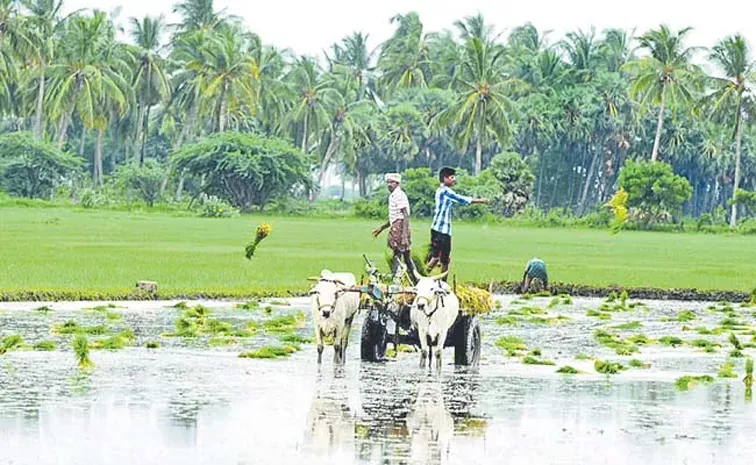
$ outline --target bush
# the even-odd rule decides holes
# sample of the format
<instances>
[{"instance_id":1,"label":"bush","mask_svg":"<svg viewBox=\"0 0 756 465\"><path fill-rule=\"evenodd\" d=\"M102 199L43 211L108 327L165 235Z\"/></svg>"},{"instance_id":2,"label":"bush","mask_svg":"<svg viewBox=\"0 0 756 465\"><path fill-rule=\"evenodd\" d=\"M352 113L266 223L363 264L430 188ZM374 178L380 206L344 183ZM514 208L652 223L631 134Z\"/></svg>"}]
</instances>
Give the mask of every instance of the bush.
<instances>
[{"instance_id":1,"label":"bush","mask_svg":"<svg viewBox=\"0 0 756 465\"><path fill-rule=\"evenodd\" d=\"M61 151L53 144L35 139L29 132L16 132L0 136L0 184L9 194L31 198L49 198L55 192L55 188L63 183L72 181L81 172L82 160L71 154Z\"/></svg>"},{"instance_id":2,"label":"bush","mask_svg":"<svg viewBox=\"0 0 756 465\"><path fill-rule=\"evenodd\" d=\"M239 215L239 210L223 200L217 197L203 193L201 193L193 204L191 209L199 214L199 216L206 217L220 218L221 217L234 217Z\"/></svg>"},{"instance_id":3,"label":"bush","mask_svg":"<svg viewBox=\"0 0 756 465\"><path fill-rule=\"evenodd\" d=\"M692 197L692 187L686 178L674 174L672 168L669 164L661 162L642 161L636 162L628 160L620 172L618 186L628 192L627 206L631 209L631 218L640 223L645 229L656 223L669 221L681 212L682 204Z\"/></svg>"},{"instance_id":4,"label":"bush","mask_svg":"<svg viewBox=\"0 0 756 465\"><path fill-rule=\"evenodd\" d=\"M160 165L160 163L153 159L145 159L141 167L136 161L121 165L114 172L111 179L114 187L122 193L129 199L136 197L146 202L148 206L152 207L156 201L160 200L162 184L168 173L167 169Z\"/></svg>"},{"instance_id":5,"label":"bush","mask_svg":"<svg viewBox=\"0 0 756 465\"><path fill-rule=\"evenodd\" d=\"M498 186L498 191L491 197L491 209L498 214L509 217L523 210L530 198L535 180L535 175L519 154L509 152L496 155L491 162L491 166L488 170L492 179Z\"/></svg>"},{"instance_id":6,"label":"bush","mask_svg":"<svg viewBox=\"0 0 756 465\"><path fill-rule=\"evenodd\" d=\"M187 145L171 156L178 172L184 169L194 177L204 177L203 192L220 198L239 208L243 211L249 211L254 207L262 208L273 199L291 194L296 189L309 189L312 183L309 167L311 160L285 140L248 133L226 132L212 135L194 144Z\"/></svg>"}]
</instances>

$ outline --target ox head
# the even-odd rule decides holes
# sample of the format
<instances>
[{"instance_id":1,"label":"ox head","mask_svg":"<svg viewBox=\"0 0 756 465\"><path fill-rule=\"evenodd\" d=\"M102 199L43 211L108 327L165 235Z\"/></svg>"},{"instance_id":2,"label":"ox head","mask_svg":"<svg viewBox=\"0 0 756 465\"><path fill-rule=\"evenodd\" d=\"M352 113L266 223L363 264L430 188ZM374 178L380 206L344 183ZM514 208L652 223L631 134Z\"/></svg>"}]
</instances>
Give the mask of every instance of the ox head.
<instances>
[{"instance_id":1,"label":"ox head","mask_svg":"<svg viewBox=\"0 0 756 465\"><path fill-rule=\"evenodd\" d=\"M324 270L319 278L309 278L307 279L317 281L317 284L312 288L308 294L312 299L314 305L321 316L326 319L330 317L335 308L336 302L341 295L346 292L347 284L337 278L333 277L330 272Z\"/></svg>"},{"instance_id":2,"label":"ox head","mask_svg":"<svg viewBox=\"0 0 756 465\"><path fill-rule=\"evenodd\" d=\"M428 277L421 276L415 269L414 274L418 282L414 288L415 297L412 305L424 313L429 314L435 310L437 301L441 298L449 293L448 287L444 283L443 279L448 273L448 271L436 276Z\"/></svg>"}]
</instances>

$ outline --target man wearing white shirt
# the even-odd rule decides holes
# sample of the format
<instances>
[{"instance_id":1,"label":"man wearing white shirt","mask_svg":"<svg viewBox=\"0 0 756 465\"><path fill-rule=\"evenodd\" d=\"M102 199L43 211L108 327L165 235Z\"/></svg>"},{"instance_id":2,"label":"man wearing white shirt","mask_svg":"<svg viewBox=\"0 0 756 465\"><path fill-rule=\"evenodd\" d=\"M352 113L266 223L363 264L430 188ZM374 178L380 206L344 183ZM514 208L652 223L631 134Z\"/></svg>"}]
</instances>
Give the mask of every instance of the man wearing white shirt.
<instances>
[{"instance_id":1,"label":"man wearing white shirt","mask_svg":"<svg viewBox=\"0 0 756 465\"><path fill-rule=\"evenodd\" d=\"M408 198L401 188L401 175L397 173L386 173L385 180L389 191L388 206L388 221L374 230L372 235L377 238L385 229L390 228L388 238L388 246L393 252L393 272L395 272L401 256L407 266L410 278L414 283L415 279L413 271L414 267L411 257L411 235L409 222L410 214L410 207Z\"/></svg>"}]
</instances>

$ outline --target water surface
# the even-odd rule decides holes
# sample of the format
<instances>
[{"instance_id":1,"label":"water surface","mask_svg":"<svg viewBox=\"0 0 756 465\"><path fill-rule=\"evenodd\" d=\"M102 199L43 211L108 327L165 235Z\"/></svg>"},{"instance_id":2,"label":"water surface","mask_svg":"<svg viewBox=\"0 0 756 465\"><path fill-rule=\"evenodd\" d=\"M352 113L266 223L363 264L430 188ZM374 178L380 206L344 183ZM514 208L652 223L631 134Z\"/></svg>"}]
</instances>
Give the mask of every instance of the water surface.
<instances>
[{"instance_id":1,"label":"water surface","mask_svg":"<svg viewBox=\"0 0 756 465\"><path fill-rule=\"evenodd\" d=\"M333 368L331 347L326 348L323 365L317 368L315 348L309 343L289 358L273 360L240 359L238 353L278 341L276 335L263 334L223 347L208 347L207 338L189 339L161 337L172 330L181 310L166 308L175 302L129 302L112 311L123 316L115 322L85 308L98 303L51 303L49 314L33 310L39 303L0 303L0 336L21 333L29 345L46 338L60 343L56 352L14 351L0 357L0 464L226 464L351 463L604 464L754 464L750 447L756 428L756 417L740 379L720 380L682 393L675 388L675 379L685 374L714 374L731 349L726 344L727 335L705 337L724 346L711 355L690 347L645 346L634 356L621 357L594 342L594 330L632 320L642 321L643 328L621 334L676 335L688 340L703 337L682 329L683 323L662 321L686 307L702 317L685 325L714 327L723 315L705 310L706 305L675 302L647 302L649 310L614 314L611 322L585 317L585 309L599 307L598 299L576 299L572 305L549 309L550 315L569 315L567 323L547 325L524 323L517 326L498 326L493 320L515 306L507 296L503 309L483 319L483 360L477 369L453 367L453 349L447 349L441 374L419 369L417 353L403 353L385 364L362 364L359 359L361 316L356 320L344 368ZM118 351L91 351L94 369L86 374L78 368L70 348L71 336L51 336L50 325L70 319L86 324L106 324L115 331L131 326L137 335L137 345ZM541 347L542 358L556 361L556 366L522 365L520 358L507 357L493 342L501 335L518 335L532 348ZM651 364L649 369L631 369L614 376L595 374L592 361L574 360L578 353L624 362L635 357ZM231 302L201 302L213 310L213 316L242 328L249 320L267 318L258 311L233 310ZM312 332L306 300L294 299L291 306L274 306L273 315L304 311L307 317L302 336ZM586 373L572 376L554 373L557 367L568 364ZM152 350L142 347L146 340L160 340L161 348ZM752 311L736 308L746 322L753 323ZM736 359L736 371L742 379L744 359ZM546 308L547 298L526 303Z\"/></svg>"}]
</instances>

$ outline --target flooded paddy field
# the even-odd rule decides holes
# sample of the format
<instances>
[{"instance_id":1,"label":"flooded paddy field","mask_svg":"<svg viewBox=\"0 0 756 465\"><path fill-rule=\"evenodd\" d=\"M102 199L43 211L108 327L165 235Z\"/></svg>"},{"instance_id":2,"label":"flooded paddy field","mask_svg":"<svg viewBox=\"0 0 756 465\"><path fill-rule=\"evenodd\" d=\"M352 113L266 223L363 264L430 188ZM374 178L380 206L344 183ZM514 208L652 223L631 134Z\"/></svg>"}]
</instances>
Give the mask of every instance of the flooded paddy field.
<instances>
[{"instance_id":1,"label":"flooded paddy field","mask_svg":"<svg viewBox=\"0 0 756 465\"><path fill-rule=\"evenodd\" d=\"M751 464L754 460L750 445L756 430L756 415L745 378L747 360L756 353L754 307L705 303L553 298L498 297L501 308L482 318L483 350L479 367L454 367L453 349L445 349L442 373L419 368L419 354L404 346L385 363L361 363L358 351L363 312L355 321L343 369L332 366L332 347L326 347L323 366L317 367L308 300L264 301L238 306L239 302L172 302L122 302L0 303L0 449L0 464L212 464L363 463L406 464L422 463L633 464ZM81 334L87 338L92 366L81 368L71 342Z\"/></svg>"}]
</instances>

